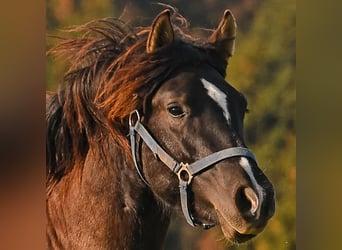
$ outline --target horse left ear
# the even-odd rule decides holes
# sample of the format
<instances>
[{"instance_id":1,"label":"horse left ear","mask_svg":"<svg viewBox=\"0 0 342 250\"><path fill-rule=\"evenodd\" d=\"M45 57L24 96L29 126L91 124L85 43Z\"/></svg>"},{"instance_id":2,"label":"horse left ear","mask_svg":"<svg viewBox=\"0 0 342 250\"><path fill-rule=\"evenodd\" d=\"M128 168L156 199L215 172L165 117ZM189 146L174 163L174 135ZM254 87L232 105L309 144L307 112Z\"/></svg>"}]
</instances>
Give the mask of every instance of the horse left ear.
<instances>
[{"instance_id":1,"label":"horse left ear","mask_svg":"<svg viewBox=\"0 0 342 250\"><path fill-rule=\"evenodd\" d=\"M170 19L170 12L169 10L165 10L159 14L154 21L152 25L152 28L147 41L146 49L147 53L151 53L155 51L157 49L170 44L174 41L174 33Z\"/></svg>"},{"instance_id":2,"label":"horse left ear","mask_svg":"<svg viewBox=\"0 0 342 250\"><path fill-rule=\"evenodd\" d=\"M227 9L224 13L220 23L216 29L209 38L208 42L213 44L219 52L225 56L225 58L227 58L231 57L234 53L235 45L236 29L237 27L235 19L233 15L230 10Z\"/></svg>"}]
</instances>

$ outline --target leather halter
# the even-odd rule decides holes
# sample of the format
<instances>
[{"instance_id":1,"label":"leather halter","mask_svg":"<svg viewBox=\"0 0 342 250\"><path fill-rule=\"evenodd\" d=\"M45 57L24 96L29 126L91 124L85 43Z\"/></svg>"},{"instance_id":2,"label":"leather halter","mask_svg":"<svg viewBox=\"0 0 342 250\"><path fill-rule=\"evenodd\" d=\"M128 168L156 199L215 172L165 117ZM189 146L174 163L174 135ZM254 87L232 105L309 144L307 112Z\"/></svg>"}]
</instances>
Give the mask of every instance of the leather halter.
<instances>
[{"instance_id":1,"label":"leather halter","mask_svg":"<svg viewBox=\"0 0 342 250\"><path fill-rule=\"evenodd\" d=\"M247 148L239 147L228 148L211 154L190 164L177 161L164 150L145 128L140 121L140 116L137 110L130 112L129 121L130 132L129 132L132 156L137 171L140 177L147 186L150 186L143 175L142 170L136 156L136 133L139 135L153 153L155 157L161 161L173 172L178 176L182 211L187 222L192 226L201 225L204 229L208 229L216 225L214 224L207 224L196 221L194 217L191 214L189 206L188 193L188 189L194 177L201 172L206 170L213 165L225 159L240 156L248 157L256 162L254 154L249 150Z\"/></svg>"}]
</instances>

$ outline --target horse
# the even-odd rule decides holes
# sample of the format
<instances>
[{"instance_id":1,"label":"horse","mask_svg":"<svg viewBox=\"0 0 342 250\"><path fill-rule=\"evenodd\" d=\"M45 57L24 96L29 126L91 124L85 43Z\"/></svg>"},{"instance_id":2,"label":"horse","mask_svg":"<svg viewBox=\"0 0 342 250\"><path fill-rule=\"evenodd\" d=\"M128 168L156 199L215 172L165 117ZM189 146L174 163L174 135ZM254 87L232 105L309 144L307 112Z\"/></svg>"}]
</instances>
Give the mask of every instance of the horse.
<instances>
[{"instance_id":1,"label":"horse","mask_svg":"<svg viewBox=\"0 0 342 250\"><path fill-rule=\"evenodd\" d=\"M49 95L46 106L46 185L47 249L162 249L172 213L182 214L190 226L206 229L218 226L226 239L234 243L246 242L262 232L275 211L275 192L272 184L259 167L255 156L246 146L243 137L243 122L247 107L247 99L225 79L228 62L234 51L236 32L236 21L230 10L226 10L218 26L206 39L196 38L188 32L188 21L174 10L166 9L157 16L150 27L133 28L118 19L112 18L99 19L74 28L70 32L76 36L64 40L48 52L52 55L65 58L70 64L69 70L65 73L62 84L56 93Z\"/></svg>"}]
</instances>

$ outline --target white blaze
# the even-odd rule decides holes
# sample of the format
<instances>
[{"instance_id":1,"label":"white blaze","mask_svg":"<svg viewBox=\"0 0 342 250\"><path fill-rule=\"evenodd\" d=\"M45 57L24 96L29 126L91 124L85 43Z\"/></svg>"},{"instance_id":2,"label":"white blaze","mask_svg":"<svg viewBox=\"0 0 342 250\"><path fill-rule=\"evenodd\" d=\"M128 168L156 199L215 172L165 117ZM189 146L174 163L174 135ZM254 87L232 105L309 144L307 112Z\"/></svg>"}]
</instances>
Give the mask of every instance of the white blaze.
<instances>
[{"instance_id":1,"label":"white blaze","mask_svg":"<svg viewBox=\"0 0 342 250\"><path fill-rule=\"evenodd\" d=\"M207 90L209 96L220 106L227 121L230 126L231 121L230 112L229 114L228 108L227 97L225 93L218 88L212 83L203 78L200 79L204 86ZM242 156L239 162L241 166L245 171L249 177L258 194L259 202L261 205L264 197L264 193L263 189L257 182L252 171L252 168L247 158Z\"/></svg>"},{"instance_id":2,"label":"white blaze","mask_svg":"<svg viewBox=\"0 0 342 250\"><path fill-rule=\"evenodd\" d=\"M231 120L229 111L228 110L227 97L225 93L218 88L212 83L203 78L200 79L204 86L207 90L208 94L221 108L223 112L224 116L229 124L230 124Z\"/></svg>"}]
</instances>

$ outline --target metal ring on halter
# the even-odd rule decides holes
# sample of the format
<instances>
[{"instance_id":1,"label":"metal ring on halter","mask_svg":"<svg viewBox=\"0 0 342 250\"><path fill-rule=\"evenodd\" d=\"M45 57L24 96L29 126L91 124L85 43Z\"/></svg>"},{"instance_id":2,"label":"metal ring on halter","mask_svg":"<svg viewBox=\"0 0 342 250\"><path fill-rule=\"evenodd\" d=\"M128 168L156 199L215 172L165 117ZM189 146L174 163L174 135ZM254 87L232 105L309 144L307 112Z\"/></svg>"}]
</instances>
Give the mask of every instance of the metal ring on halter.
<instances>
[{"instance_id":1,"label":"metal ring on halter","mask_svg":"<svg viewBox=\"0 0 342 250\"><path fill-rule=\"evenodd\" d=\"M129 125L130 127L134 127L137 123L138 122L140 121L140 116L138 110L134 110L130 113L129 118ZM136 120L135 121L133 126L133 122L134 116L136 116Z\"/></svg>"},{"instance_id":2,"label":"metal ring on halter","mask_svg":"<svg viewBox=\"0 0 342 250\"><path fill-rule=\"evenodd\" d=\"M187 163L185 163L181 162L180 164L180 168L177 173L176 173L180 181L184 181L185 182L189 185L191 182L193 178L193 176L188 169L189 164Z\"/></svg>"}]
</instances>

